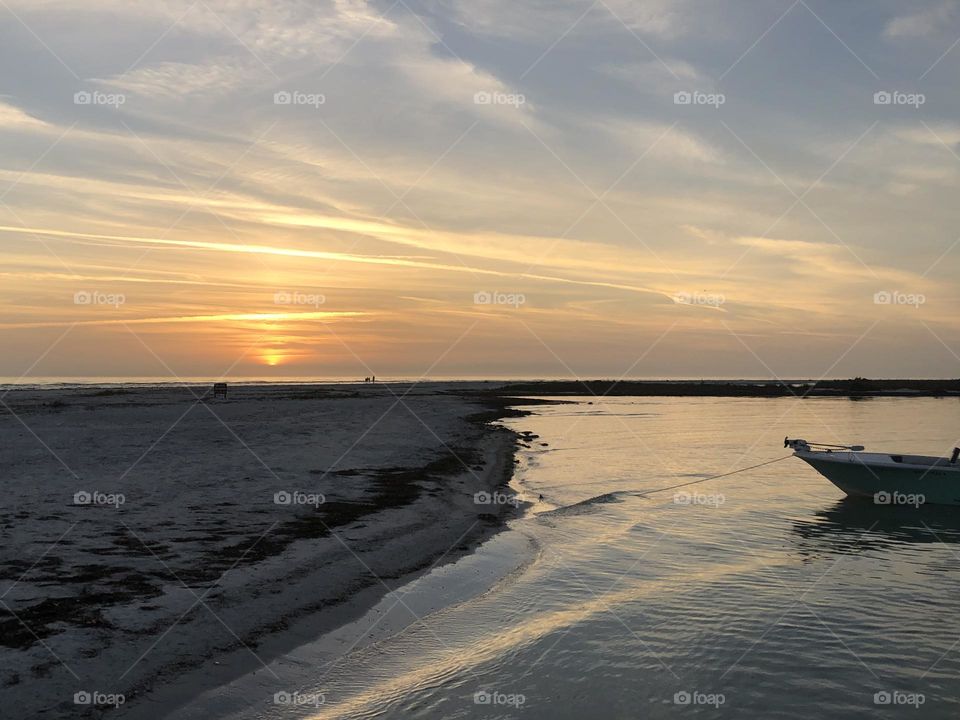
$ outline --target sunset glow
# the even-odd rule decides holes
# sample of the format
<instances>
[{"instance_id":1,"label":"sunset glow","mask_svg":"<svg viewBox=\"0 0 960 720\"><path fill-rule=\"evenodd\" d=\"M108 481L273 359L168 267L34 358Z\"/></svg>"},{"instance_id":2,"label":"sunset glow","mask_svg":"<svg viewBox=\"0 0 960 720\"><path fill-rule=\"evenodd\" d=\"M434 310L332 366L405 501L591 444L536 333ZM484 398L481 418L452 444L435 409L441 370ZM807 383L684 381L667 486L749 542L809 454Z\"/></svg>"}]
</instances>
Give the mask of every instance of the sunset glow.
<instances>
[{"instance_id":1,"label":"sunset glow","mask_svg":"<svg viewBox=\"0 0 960 720\"><path fill-rule=\"evenodd\" d=\"M263 360L266 365L273 367L279 365L286 359L281 353L277 352L269 352L263 354Z\"/></svg>"},{"instance_id":2,"label":"sunset glow","mask_svg":"<svg viewBox=\"0 0 960 720\"><path fill-rule=\"evenodd\" d=\"M960 0L0 0L0 488L5 505L0 524L0 689L12 715L25 720L252 720L717 717L845 720L879 715L956 720L960 706L960 641L955 638L960 492Z\"/></svg>"},{"instance_id":3,"label":"sunset glow","mask_svg":"<svg viewBox=\"0 0 960 720\"><path fill-rule=\"evenodd\" d=\"M316 377L447 376L817 377L855 375L954 376L960 346L954 197L960 177L958 107L951 83L960 60L946 23L878 7L869 27L845 8L769 8L749 14L686 2L608 2L589 10L564 1L536 11L513 3L412 3L392 8L372 2L282 3L260 13L246 3L36 2L9 0L9 10L24 22L4 26L8 49L32 74L7 80L0 97L0 228L4 306L0 376L140 376L156 372L157 357L190 376L255 375L265 369ZM245 353L270 321L282 325L283 351ZM95 30L106 22L125 31L105 39ZM24 29L42 25L43 44Z\"/></svg>"}]
</instances>

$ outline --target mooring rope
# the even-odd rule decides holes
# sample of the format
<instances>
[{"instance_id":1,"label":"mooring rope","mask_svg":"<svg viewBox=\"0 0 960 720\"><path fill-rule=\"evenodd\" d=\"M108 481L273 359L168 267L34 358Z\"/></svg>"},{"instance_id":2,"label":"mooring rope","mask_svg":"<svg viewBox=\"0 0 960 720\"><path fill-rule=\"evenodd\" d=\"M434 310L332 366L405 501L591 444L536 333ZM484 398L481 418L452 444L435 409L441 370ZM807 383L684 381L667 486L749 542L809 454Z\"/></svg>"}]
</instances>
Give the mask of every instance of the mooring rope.
<instances>
[{"instance_id":1,"label":"mooring rope","mask_svg":"<svg viewBox=\"0 0 960 720\"><path fill-rule=\"evenodd\" d=\"M793 453L776 459L767 461L747 467L742 468L725 473L665 487L639 492L630 493L640 497L651 494L687 486L718 479L779 462L793 457Z\"/></svg>"}]
</instances>

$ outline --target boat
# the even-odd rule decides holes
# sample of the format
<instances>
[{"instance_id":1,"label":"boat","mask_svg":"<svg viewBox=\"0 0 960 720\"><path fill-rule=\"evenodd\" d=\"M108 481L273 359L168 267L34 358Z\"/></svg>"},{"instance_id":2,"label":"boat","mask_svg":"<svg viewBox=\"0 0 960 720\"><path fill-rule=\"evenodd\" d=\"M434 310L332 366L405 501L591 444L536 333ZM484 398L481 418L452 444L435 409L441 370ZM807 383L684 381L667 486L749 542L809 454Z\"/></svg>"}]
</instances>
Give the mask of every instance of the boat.
<instances>
[{"instance_id":1,"label":"boat","mask_svg":"<svg viewBox=\"0 0 960 720\"><path fill-rule=\"evenodd\" d=\"M788 439L784 439L784 447L794 449L794 456L804 461L849 496L872 499L876 505L912 505L916 507L926 504L960 505L960 448L954 448L951 458L918 455L865 452L863 445L837 445L809 442L802 439Z\"/></svg>"}]
</instances>

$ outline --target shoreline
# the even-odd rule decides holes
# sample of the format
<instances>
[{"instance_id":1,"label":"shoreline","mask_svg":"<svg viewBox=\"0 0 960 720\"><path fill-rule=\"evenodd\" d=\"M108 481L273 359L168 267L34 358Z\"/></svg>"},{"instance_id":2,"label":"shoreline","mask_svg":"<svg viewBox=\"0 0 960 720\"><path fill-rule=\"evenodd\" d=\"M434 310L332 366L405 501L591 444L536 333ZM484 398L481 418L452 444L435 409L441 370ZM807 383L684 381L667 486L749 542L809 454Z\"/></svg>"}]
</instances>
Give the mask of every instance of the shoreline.
<instances>
[{"instance_id":1,"label":"shoreline","mask_svg":"<svg viewBox=\"0 0 960 720\"><path fill-rule=\"evenodd\" d=\"M452 564L473 553L484 543L506 529L508 518L520 515L504 504L468 527L453 547L445 551L441 545L422 537L424 553L400 573L384 579L389 589L372 578L366 586L348 594L315 611L302 613L286 621L283 629L266 633L256 641L256 658L244 647L234 648L209 659L215 668L205 666L161 680L113 716L125 720L152 720L173 715L177 717L194 717L189 707L209 693L250 675L269 672L267 668L297 649L317 641L361 619L397 590L425 576L436 569ZM490 427L488 452L493 456L489 472L480 477L488 482L475 491L493 491L507 487L513 475L513 467L520 436L504 427ZM451 485L471 474L464 472L447 475ZM204 704L195 717L208 718L210 708ZM297 690L280 683L273 692ZM263 682L273 685L271 680L264 678Z\"/></svg>"},{"instance_id":2,"label":"shoreline","mask_svg":"<svg viewBox=\"0 0 960 720\"><path fill-rule=\"evenodd\" d=\"M607 396L676 397L827 398L920 397L960 397L960 380L927 380L905 379L875 380L863 378L855 378L850 380L744 381L715 381L579 380L514 382L503 383L500 387L484 389L483 393L495 396L595 396L599 399Z\"/></svg>"},{"instance_id":3,"label":"shoreline","mask_svg":"<svg viewBox=\"0 0 960 720\"><path fill-rule=\"evenodd\" d=\"M492 399L511 398L524 402L524 397L579 396L696 397L793 397L801 398L946 397L960 396L960 379L872 379L859 377L850 379L774 379L575 379L424 380L390 379L371 384L349 379L238 379L227 382L231 391L276 390L305 393L315 391L359 397L368 392L384 390L390 392L419 388L456 396ZM12 382L0 382L0 392L26 392L43 393L91 391L103 395L121 395L178 388L195 390L200 397L208 397L216 379L192 379L186 380L93 378L58 381L19 378Z\"/></svg>"},{"instance_id":4,"label":"shoreline","mask_svg":"<svg viewBox=\"0 0 960 720\"><path fill-rule=\"evenodd\" d=\"M523 437L505 427L490 425L494 420L509 416L518 417L528 413L510 409L511 400L505 397L503 402L484 402L484 409L465 417L469 421L485 428L482 442L490 443L484 450L487 455L486 471L478 475L461 467L460 472L448 471L440 475L451 491L447 510L464 509L463 524L468 526L449 549L443 549L446 545L429 537L429 526L415 537L418 547L424 548L424 553L401 571L392 573L389 577L369 578L366 585L316 609L282 619L282 627L265 633L256 639L256 658L242 645L208 659L203 667L161 678L144 688L135 699L112 715L123 720L152 720L189 710L190 705L208 693L251 674L267 673L266 668L298 648L322 638L361 619L396 590L424 576L433 570L453 563L472 553L485 542L505 529L507 519L513 515L510 505L492 506L479 515L479 521L469 522L469 507L452 498L454 486L480 478L484 483L469 487L468 492L494 491L507 487L512 477L516 451ZM405 508L427 510L416 505L431 502L419 497ZM204 707L197 718L209 718L209 708ZM279 683L276 692L296 690ZM411 471L418 474L428 472L428 465ZM391 527L383 522L387 534L391 534Z\"/></svg>"}]
</instances>

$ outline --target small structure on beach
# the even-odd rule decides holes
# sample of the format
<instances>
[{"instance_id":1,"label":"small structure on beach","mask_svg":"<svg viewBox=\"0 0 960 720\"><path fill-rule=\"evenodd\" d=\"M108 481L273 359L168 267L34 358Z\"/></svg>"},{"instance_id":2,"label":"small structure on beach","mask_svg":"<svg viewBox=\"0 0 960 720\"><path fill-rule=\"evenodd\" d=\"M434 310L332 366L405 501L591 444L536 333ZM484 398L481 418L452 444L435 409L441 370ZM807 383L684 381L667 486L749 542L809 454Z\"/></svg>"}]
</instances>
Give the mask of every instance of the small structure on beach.
<instances>
[{"instance_id":1,"label":"small structure on beach","mask_svg":"<svg viewBox=\"0 0 960 720\"><path fill-rule=\"evenodd\" d=\"M219 382L214 384L213 389L213 395L214 399L227 399L228 386L226 382Z\"/></svg>"}]
</instances>

